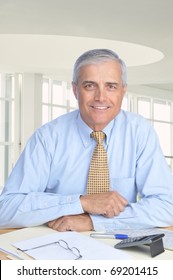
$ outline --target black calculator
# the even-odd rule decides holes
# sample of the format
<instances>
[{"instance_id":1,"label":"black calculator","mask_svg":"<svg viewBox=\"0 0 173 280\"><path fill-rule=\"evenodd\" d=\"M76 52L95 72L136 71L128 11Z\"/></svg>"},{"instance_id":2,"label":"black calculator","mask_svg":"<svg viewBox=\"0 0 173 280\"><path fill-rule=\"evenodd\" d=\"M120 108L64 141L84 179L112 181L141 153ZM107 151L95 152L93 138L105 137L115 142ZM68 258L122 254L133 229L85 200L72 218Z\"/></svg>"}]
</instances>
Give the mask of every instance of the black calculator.
<instances>
[{"instance_id":1,"label":"black calculator","mask_svg":"<svg viewBox=\"0 0 173 280\"><path fill-rule=\"evenodd\" d=\"M114 246L116 249L120 249L134 246L145 245L150 245L151 249L151 253L152 257L160 253L164 252L162 237L164 237L164 234L155 234L151 235L134 237L129 237L126 239L124 239L120 242L114 245Z\"/></svg>"}]
</instances>

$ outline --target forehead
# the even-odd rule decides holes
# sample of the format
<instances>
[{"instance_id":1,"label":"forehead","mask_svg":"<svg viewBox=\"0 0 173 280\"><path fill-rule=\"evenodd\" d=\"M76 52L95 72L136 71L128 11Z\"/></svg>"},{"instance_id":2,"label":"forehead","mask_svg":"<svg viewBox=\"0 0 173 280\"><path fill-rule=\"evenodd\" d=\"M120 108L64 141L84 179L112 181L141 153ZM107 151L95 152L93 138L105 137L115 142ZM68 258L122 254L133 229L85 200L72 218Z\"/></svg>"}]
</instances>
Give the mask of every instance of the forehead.
<instances>
[{"instance_id":1,"label":"forehead","mask_svg":"<svg viewBox=\"0 0 173 280\"><path fill-rule=\"evenodd\" d=\"M121 66L119 62L118 61L114 61L110 60L112 61L99 62L99 63L83 65L80 69L79 74L79 80L85 80L89 79L90 80L99 78L110 79L121 79Z\"/></svg>"}]
</instances>

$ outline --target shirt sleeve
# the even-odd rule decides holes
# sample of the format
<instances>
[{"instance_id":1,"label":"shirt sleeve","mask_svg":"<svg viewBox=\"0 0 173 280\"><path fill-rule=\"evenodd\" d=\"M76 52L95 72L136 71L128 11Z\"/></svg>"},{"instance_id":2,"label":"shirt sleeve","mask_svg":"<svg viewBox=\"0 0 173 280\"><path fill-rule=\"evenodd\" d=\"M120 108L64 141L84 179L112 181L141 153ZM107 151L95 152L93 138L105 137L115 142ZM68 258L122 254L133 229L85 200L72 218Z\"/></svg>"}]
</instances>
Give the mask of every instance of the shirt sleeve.
<instances>
[{"instance_id":1,"label":"shirt sleeve","mask_svg":"<svg viewBox=\"0 0 173 280\"><path fill-rule=\"evenodd\" d=\"M145 134L140 133L137 137L139 137L138 142L136 166L135 182L138 193L138 200L134 203L129 203L123 212L122 212L117 216L113 218L107 218L100 216L91 215L95 230L106 230L110 231L118 229L143 228L158 227L173 226L173 177L161 150L157 136L153 128L149 126L147 131L145 127L141 127Z\"/></svg>"},{"instance_id":2,"label":"shirt sleeve","mask_svg":"<svg viewBox=\"0 0 173 280\"><path fill-rule=\"evenodd\" d=\"M46 144L38 130L28 142L25 148L13 170L0 197L0 228L33 226L43 224L49 221L65 215L81 214L83 211L78 194L68 195L63 195L45 192L49 176L52 155L50 151L54 147L46 147Z\"/></svg>"}]
</instances>

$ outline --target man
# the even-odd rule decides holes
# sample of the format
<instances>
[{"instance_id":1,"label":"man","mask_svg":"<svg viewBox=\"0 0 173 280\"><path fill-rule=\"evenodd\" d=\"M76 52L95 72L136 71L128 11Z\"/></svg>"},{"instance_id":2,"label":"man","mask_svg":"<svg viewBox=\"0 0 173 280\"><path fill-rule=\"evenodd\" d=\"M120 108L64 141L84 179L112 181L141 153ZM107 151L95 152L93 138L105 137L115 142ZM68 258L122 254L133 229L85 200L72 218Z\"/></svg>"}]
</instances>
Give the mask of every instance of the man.
<instances>
[{"instance_id":1,"label":"man","mask_svg":"<svg viewBox=\"0 0 173 280\"><path fill-rule=\"evenodd\" d=\"M173 178L161 151L157 137L152 127L143 117L121 110L122 101L125 94L127 85L126 78L126 67L123 61L111 50L100 49L89 51L80 56L75 64L72 83L74 95L78 101L79 109L58 118L38 129L30 139L12 172L0 197L0 227L20 227L33 226L45 223L50 227L59 231L73 230L77 231L98 230L110 230L126 228L140 228L168 226L173 225ZM110 184L110 190L106 192L97 194L87 194L87 185L90 162L96 143L91 136L92 131L103 131L106 136L104 145L108 156Z\"/></svg>"}]
</instances>

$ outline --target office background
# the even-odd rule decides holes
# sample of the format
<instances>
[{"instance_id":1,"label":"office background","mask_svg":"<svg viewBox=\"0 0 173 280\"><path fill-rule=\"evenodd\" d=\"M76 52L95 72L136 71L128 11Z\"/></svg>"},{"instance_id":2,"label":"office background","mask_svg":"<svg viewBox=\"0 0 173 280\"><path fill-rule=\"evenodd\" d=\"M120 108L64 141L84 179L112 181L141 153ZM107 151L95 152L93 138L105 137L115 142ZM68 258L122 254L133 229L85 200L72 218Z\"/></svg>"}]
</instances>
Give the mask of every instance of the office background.
<instances>
[{"instance_id":1,"label":"office background","mask_svg":"<svg viewBox=\"0 0 173 280\"><path fill-rule=\"evenodd\" d=\"M71 90L72 68L76 58L84 51L93 48L110 48L117 52L126 61L128 69L128 91L123 103L123 109L141 114L151 122L157 131L164 154L169 166L173 172L173 32L173 19L172 15L173 5L172 0L106 0L75 0L71 1L65 0L0 0L0 188L1 190L14 165L31 134L41 125L64 113L74 110L78 106Z\"/></svg>"}]
</instances>

